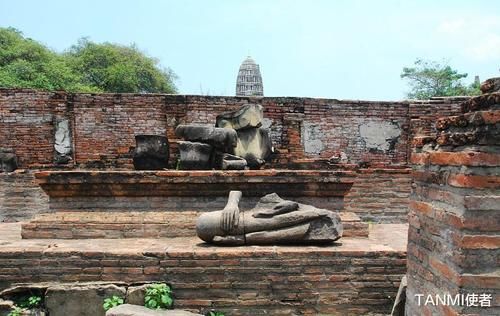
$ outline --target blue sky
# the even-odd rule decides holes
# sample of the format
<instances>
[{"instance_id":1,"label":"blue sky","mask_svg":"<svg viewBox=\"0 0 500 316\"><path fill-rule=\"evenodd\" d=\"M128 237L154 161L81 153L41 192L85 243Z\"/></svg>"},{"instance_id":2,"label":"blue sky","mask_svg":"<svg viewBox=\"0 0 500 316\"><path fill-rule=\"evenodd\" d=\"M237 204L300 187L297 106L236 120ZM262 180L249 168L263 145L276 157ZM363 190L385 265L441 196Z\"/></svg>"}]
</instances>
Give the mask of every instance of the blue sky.
<instances>
[{"instance_id":1,"label":"blue sky","mask_svg":"<svg viewBox=\"0 0 500 316\"><path fill-rule=\"evenodd\" d=\"M249 53L261 66L265 96L302 96L344 99L393 100L403 99L408 87L399 75L404 66L411 66L417 57L434 60L447 60L453 68L469 74L466 82L472 82L474 75L479 75L481 80L500 75L500 0L480 0L360 1L308 0L301 1L267 0L197 0L157 1L107 0L55 1L0 0L0 27L12 26L22 31L26 36L40 41L58 51L63 51L86 35L96 42L106 41L124 44L136 43L141 50L159 59L162 65L169 67L180 77L177 84L182 94L234 95L236 76L240 64Z\"/></svg>"}]
</instances>

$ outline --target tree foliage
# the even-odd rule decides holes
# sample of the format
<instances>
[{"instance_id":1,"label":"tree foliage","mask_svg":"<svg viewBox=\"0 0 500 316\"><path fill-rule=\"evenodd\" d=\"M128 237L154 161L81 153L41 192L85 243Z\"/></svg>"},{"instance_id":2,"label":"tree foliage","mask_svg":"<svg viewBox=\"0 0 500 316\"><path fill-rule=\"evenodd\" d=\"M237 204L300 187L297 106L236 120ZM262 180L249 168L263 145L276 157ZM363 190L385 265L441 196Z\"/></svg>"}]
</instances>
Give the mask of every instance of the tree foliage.
<instances>
[{"instance_id":1,"label":"tree foliage","mask_svg":"<svg viewBox=\"0 0 500 316\"><path fill-rule=\"evenodd\" d=\"M36 41L22 37L22 33L12 28L0 28L0 87L13 87L32 88L50 90L87 91L93 91L92 87L88 87L81 85L78 75L74 73L66 63L62 57Z\"/></svg>"},{"instance_id":2,"label":"tree foliage","mask_svg":"<svg viewBox=\"0 0 500 316\"><path fill-rule=\"evenodd\" d=\"M38 42L25 37L18 30L11 28L0 28L0 87L8 87L31 88L49 90L63 90L75 92L120 92L143 93L177 93L174 82L177 77L170 69L161 68L158 61L142 53L135 45L127 46L108 43L98 44L86 39L82 39L65 53L59 54L55 52Z\"/></svg>"},{"instance_id":3,"label":"tree foliage","mask_svg":"<svg viewBox=\"0 0 500 316\"><path fill-rule=\"evenodd\" d=\"M98 44L83 38L67 52L64 54L70 67L77 73L82 73L82 82L86 85L97 87L103 91L118 92L129 92L142 93L153 92L176 93L176 88L173 82L177 76L169 69L164 69L159 66L158 60L144 55L135 45L130 46L126 46L109 43Z\"/></svg>"},{"instance_id":4,"label":"tree foliage","mask_svg":"<svg viewBox=\"0 0 500 316\"><path fill-rule=\"evenodd\" d=\"M411 99L428 99L432 97L439 96L480 95L479 84L475 82L469 85L464 85L462 79L467 78L467 73L460 73L445 63L440 63L433 61L429 61L417 59L412 67L404 67L400 78L406 79L412 89L407 93L407 97Z\"/></svg>"}]
</instances>

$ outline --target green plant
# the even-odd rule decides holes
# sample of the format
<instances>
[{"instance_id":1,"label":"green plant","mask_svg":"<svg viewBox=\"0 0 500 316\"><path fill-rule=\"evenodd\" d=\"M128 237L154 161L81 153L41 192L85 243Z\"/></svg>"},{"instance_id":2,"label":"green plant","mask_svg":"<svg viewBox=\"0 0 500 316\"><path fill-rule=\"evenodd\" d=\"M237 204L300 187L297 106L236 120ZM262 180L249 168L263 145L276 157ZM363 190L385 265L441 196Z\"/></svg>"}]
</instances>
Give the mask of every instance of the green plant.
<instances>
[{"instance_id":1,"label":"green plant","mask_svg":"<svg viewBox=\"0 0 500 316\"><path fill-rule=\"evenodd\" d=\"M153 284L146 289L145 300L145 307L152 309L168 309L172 307L173 303L173 299L171 295L172 292L170 287L163 283L157 283Z\"/></svg>"},{"instance_id":2,"label":"green plant","mask_svg":"<svg viewBox=\"0 0 500 316\"><path fill-rule=\"evenodd\" d=\"M36 308L40 307L42 300L43 299L39 296L30 296L27 301L27 307L31 309L32 308Z\"/></svg>"},{"instance_id":3,"label":"green plant","mask_svg":"<svg viewBox=\"0 0 500 316\"><path fill-rule=\"evenodd\" d=\"M107 311L112 308L120 305L124 304L124 299L121 297L113 295L112 297L108 298L107 297L104 301L103 307L105 311Z\"/></svg>"},{"instance_id":4,"label":"green plant","mask_svg":"<svg viewBox=\"0 0 500 316\"><path fill-rule=\"evenodd\" d=\"M17 306L6 315L9 316L21 316L23 311L25 310L25 309L18 306Z\"/></svg>"},{"instance_id":5,"label":"green plant","mask_svg":"<svg viewBox=\"0 0 500 316\"><path fill-rule=\"evenodd\" d=\"M210 312L206 315L209 316L224 316L226 315L222 312L218 311L208 311Z\"/></svg>"},{"instance_id":6,"label":"green plant","mask_svg":"<svg viewBox=\"0 0 500 316\"><path fill-rule=\"evenodd\" d=\"M31 309L40 308L42 304L42 297L37 295L33 295L29 296L24 295L24 296L19 297L16 301L15 305L23 309Z\"/></svg>"}]
</instances>

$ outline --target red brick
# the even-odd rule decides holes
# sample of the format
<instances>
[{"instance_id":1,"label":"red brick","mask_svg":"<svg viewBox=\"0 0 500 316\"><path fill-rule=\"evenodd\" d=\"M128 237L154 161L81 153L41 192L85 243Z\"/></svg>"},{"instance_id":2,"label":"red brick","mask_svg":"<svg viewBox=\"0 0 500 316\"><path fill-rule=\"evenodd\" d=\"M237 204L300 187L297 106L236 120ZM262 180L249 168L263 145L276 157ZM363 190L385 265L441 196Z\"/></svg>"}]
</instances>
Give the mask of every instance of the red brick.
<instances>
[{"instance_id":1,"label":"red brick","mask_svg":"<svg viewBox=\"0 0 500 316\"><path fill-rule=\"evenodd\" d=\"M451 174L448 179L448 183L453 186L457 187L468 188L476 188L480 189L493 188L500 188L500 177L496 176L481 176L477 175L455 174Z\"/></svg>"},{"instance_id":2,"label":"red brick","mask_svg":"<svg viewBox=\"0 0 500 316\"><path fill-rule=\"evenodd\" d=\"M409 207L418 214L422 214L429 217L433 217L434 215L434 211L432 205L429 205L431 204L424 202L411 200L410 203Z\"/></svg>"},{"instance_id":3,"label":"red brick","mask_svg":"<svg viewBox=\"0 0 500 316\"><path fill-rule=\"evenodd\" d=\"M498 111L481 111L470 113L465 114L466 119L470 122L475 125L492 124L496 124L500 122L500 111L496 110Z\"/></svg>"},{"instance_id":4,"label":"red brick","mask_svg":"<svg viewBox=\"0 0 500 316\"><path fill-rule=\"evenodd\" d=\"M410 158L410 162L413 164L425 165L429 163L429 154L427 153L412 153Z\"/></svg>"},{"instance_id":5,"label":"red brick","mask_svg":"<svg viewBox=\"0 0 500 316\"><path fill-rule=\"evenodd\" d=\"M488 274L481 275L473 274L468 274L466 275L462 275L458 284L460 286L473 288L494 289L492 290L498 289L498 285L500 284L500 276L496 275Z\"/></svg>"},{"instance_id":6,"label":"red brick","mask_svg":"<svg viewBox=\"0 0 500 316\"><path fill-rule=\"evenodd\" d=\"M457 283L459 279L459 275L455 270L451 268L451 266L440 261L436 258L434 257L430 257L429 260L429 264L432 268L436 276L442 276L451 281Z\"/></svg>"},{"instance_id":7,"label":"red brick","mask_svg":"<svg viewBox=\"0 0 500 316\"><path fill-rule=\"evenodd\" d=\"M496 235L495 236L491 235L464 235L461 241L460 246L467 249L500 249L500 236Z\"/></svg>"},{"instance_id":8,"label":"red brick","mask_svg":"<svg viewBox=\"0 0 500 316\"><path fill-rule=\"evenodd\" d=\"M429 160L431 164L442 165L454 165L477 166L500 166L500 154L494 154L478 152L433 152L429 154Z\"/></svg>"}]
</instances>

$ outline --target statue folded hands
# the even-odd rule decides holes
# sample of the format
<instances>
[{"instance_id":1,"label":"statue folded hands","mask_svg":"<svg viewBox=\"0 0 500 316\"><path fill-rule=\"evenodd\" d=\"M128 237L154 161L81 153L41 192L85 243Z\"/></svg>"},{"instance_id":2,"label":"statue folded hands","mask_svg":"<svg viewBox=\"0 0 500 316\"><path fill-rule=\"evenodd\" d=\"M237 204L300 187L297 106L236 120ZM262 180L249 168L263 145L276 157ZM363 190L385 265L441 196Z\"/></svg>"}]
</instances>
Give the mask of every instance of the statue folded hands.
<instances>
[{"instance_id":1,"label":"statue folded hands","mask_svg":"<svg viewBox=\"0 0 500 316\"><path fill-rule=\"evenodd\" d=\"M277 194L273 193L262 197L254 208L248 211L240 211L238 205L243 193L239 191L230 191L227 204L223 210L204 213L198 219L196 227L198 236L206 242L222 245L269 244L304 243L323 243L332 242L342 237L342 225L339 215L332 211L281 199Z\"/></svg>"}]
</instances>

